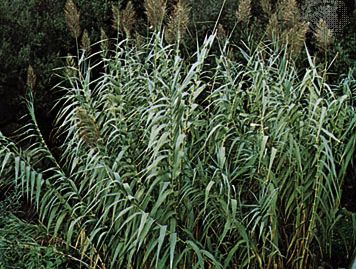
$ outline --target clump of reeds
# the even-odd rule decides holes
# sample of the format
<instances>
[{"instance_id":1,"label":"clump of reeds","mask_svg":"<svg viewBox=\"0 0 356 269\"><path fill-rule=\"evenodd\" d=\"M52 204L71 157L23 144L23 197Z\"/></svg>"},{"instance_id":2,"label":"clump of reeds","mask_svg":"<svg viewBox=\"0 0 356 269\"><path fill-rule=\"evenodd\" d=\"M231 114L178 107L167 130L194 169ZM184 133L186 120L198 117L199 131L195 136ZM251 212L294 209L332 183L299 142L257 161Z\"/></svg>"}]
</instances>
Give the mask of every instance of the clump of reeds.
<instances>
[{"instance_id":1,"label":"clump of reeds","mask_svg":"<svg viewBox=\"0 0 356 269\"><path fill-rule=\"evenodd\" d=\"M162 25L166 12L166 0L146 0L144 1L144 5L146 12L147 18L150 25L152 27L155 29L159 29Z\"/></svg>"},{"instance_id":2,"label":"clump of reeds","mask_svg":"<svg viewBox=\"0 0 356 269\"><path fill-rule=\"evenodd\" d=\"M67 0L64 11L65 11L65 19L68 27L72 36L73 37L77 39L80 35L81 31L80 22L80 13L77 8L73 0Z\"/></svg>"},{"instance_id":3,"label":"clump of reeds","mask_svg":"<svg viewBox=\"0 0 356 269\"><path fill-rule=\"evenodd\" d=\"M184 1L180 0L179 0L175 6L172 14L169 19L169 20L165 34L165 38L168 43L172 43L176 41L180 43L185 34L186 33L189 22L189 17L190 9Z\"/></svg>"},{"instance_id":4,"label":"clump of reeds","mask_svg":"<svg viewBox=\"0 0 356 269\"><path fill-rule=\"evenodd\" d=\"M354 86L355 80L350 76L338 86L328 85L308 56L310 65L305 72L297 67L280 46L260 44L257 49L244 48L247 63L229 60L224 49L220 55L209 51L214 42L215 34L206 39L190 59L169 46L162 46L152 59L158 44L163 45L162 34L147 38L141 50L131 46L132 42L118 42L115 51L103 59L107 65L105 72L93 79L90 72L103 70L99 65L86 68L88 56L75 67L77 75L69 78L57 88L66 94L60 100L61 107L55 122L62 142L58 162L44 142L37 127L25 126L28 140L24 154L19 150L8 152L14 146L5 142L0 133L0 176L9 178L21 195L34 205L48 235L66 242L68 257L82 257L72 261L91 268L260 268L268 269L316 268L320 262L328 258L333 236L338 236L337 224L340 219L340 202L346 171L351 168L356 138L353 131L356 126L351 92L341 90ZM33 162L32 156L40 155L45 166L30 166ZM305 28L301 27L289 30L288 38ZM346 238L350 248L354 249L356 238ZM29 105L31 117L35 122L34 106ZM353 220L353 230L356 234L356 221Z\"/></svg>"}]
</instances>

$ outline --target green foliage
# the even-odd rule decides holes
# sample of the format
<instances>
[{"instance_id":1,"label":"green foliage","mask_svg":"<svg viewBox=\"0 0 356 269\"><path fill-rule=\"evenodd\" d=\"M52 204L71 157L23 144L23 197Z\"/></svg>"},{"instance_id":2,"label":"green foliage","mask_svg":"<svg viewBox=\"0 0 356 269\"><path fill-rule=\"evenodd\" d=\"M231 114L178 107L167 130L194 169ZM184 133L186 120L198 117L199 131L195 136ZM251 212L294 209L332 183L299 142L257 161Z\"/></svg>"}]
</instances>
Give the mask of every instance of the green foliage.
<instances>
[{"instance_id":1,"label":"green foliage","mask_svg":"<svg viewBox=\"0 0 356 269\"><path fill-rule=\"evenodd\" d=\"M45 269L66 268L66 257L57 251L55 247L42 245L39 242L47 240L43 235L45 230L41 230L39 225L30 224L22 221L13 215L8 216L2 216L0 226L0 268L18 268Z\"/></svg>"},{"instance_id":2,"label":"green foliage","mask_svg":"<svg viewBox=\"0 0 356 269\"><path fill-rule=\"evenodd\" d=\"M352 68L355 76L356 74L356 54L355 50L356 44L356 16L354 16L354 20L349 24L347 30L342 37L338 37L338 41L332 49L329 55L337 55L335 62L330 71L334 73L336 78L341 74L347 73ZM356 11L354 14L356 15Z\"/></svg>"},{"instance_id":3,"label":"green foliage","mask_svg":"<svg viewBox=\"0 0 356 269\"><path fill-rule=\"evenodd\" d=\"M298 73L285 52L263 44L256 50L240 49L245 64L231 61L224 49L216 56L208 54L216 37L210 35L189 61L183 59L178 51L164 44L159 32L139 48L132 46L132 40L119 41L111 58L103 51L101 62L90 67L91 57L78 56L77 62L60 88L65 94L58 103L60 110L56 121L58 138L62 140L60 159L55 157L44 141L37 123L31 94L28 104L30 121L22 130L22 141L30 146L22 153L16 145L3 138L1 156L3 170L1 177L13 178L14 187L36 210L48 234L66 244L68 255L88 268L315 268L330 259L333 240L340 232L336 225L343 216L340 210L341 192L346 171L350 164L356 147L355 112L351 104L355 80L351 76L340 85L334 86L326 84L325 74L316 67L308 54L309 66L303 74ZM343 251L350 253L356 245L356 237L344 239ZM91 74L99 66L104 66L105 73L92 80Z\"/></svg>"},{"instance_id":4,"label":"green foliage","mask_svg":"<svg viewBox=\"0 0 356 269\"><path fill-rule=\"evenodd\" d=\"M43 225L36 222L36 213L29 205L24 203L21 193L17 191L14 187L13 177L11 175L11 168L2 167L1 171L2 177L0 183L0 267L5 269L14 268L22 269L23 268L31 268L35 269L40 268L46 269L63 268L70 268L67 262L67 257L60 251L64 244L51 239L47 233ZM16 152L14 145L5 139L2 141L1 154L9 150ZM11 155L6 155L4 159L8 159Z\"/></svg>"}]
</instances>

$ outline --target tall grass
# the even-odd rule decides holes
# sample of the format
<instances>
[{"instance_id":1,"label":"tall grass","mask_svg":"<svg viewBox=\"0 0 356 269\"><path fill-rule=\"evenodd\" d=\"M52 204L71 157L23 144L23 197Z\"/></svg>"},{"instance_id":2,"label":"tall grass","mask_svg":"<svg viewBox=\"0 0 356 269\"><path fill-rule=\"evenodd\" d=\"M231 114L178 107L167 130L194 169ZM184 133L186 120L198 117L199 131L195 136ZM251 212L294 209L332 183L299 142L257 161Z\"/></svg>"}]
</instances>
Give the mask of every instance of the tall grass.
<instances>
[{"instance_id":1,"label":"tall grass","mask_svg":"<svg viewBox=\"0 0 356 269\"><path fill-rule=\"evenodd\" d=\"M315 268L332 255L332 238L338 237L337 223L342 218L340 204L344 177L355 150L355 111L351 104L354 81L350 78L340 86L327 85L310 57L310 66L302 74L297 72L284 50L277 50L268 45L261 45L257 51L242 50L246 63L231 62L223 49L220 55L210 55L209 50L215 39L214 35L207 37L190 61L183 61L178 50L163 44L163 34L157 33L138 49L128 40L120 41L112 53L102 53L102 62L90 67L91 56L78 57L76 67L71 67L67 81L57 87L65 94L58 102L57 135L62 141L60 160L56 159L42 137L38 127L32 100L28 102L30 123L23 128L23 139L29 146L24 152L8 141L2 138L2 177L12 178L16 188L36 209L49 234L67 247L67 251L80 260L83 268ZM346 249L350 253L356 244L356 224L347 240ZM98 78L92 79L93 69L104 66L105 71Z\"/></svg>"}]
</instances>

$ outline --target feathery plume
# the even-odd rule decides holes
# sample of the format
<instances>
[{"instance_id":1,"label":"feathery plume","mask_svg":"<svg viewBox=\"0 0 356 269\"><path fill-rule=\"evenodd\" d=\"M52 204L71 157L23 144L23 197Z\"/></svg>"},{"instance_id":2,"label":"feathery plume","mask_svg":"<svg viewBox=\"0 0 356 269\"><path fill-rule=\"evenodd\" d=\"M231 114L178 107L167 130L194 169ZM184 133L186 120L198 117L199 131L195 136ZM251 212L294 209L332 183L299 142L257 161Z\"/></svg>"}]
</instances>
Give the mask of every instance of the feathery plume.
<instances>
[{"instance_id":1,"label":"feathery plume","mask_svg":"<svg viewBox=\"0 0 356 269\"><path fill-rule=\"evenodd\" d=\"M113 20L112 21L113 25L112 25L114 29L118 30L119 32L120 28L120 11L118 7L114 5L112 5Z\"/></svg>"},{"instance_id":2,"label":"feathery plume","mask_svg":"<svg viewBox=\"0 0 356 269\"><path fill-rule=\"evenodd\" d=\"M108 41L108 37L102 27L100 30L100 47L102 52L105 53L108 49L109 45Z\"/></svg>"},{"instance_id":3,"label":"feathery plume","mask_svg":"<svg viewBox=\"0 0 356 269\"><path fill-rule=\"evenodd\" d=\"M227 36L226 31L223 26L223 25L219 23L217 29L217 38L221 39L225 39Z\"/></svg>"},{"instance_id":4,"label":"feathery plume","mask_svg":"<svg viewBox=\"0 0 356 269\"><path fill-rule=\"evenodd\" d=\"M139 48L140 46L141 48L144 43L144 37L138 33L136 33L135 36L135 43L138 48Z\"/></svg>"},{"instance_id":5,"label":"feathery plume","mask_svg":"<svg viewBox=\"0 0 356 269\"><path fill-rule=\"evenodd\" d=\"M237 18L239 22L248 22L251 16L251 0L241 0L239 4L238 9L236 13Z\"/></svg>"},{"instance_id":6,"label":"feathery plume","mask_svg":"<svg viewBox=\"0 0 356 269\"><path fill-rule=\"evenodd\" d=\"M66 58L66 65L67 65L65 69L65 74L69 77L74 77L76 75L76 71L74 59L74 56L70 54L68 54Z\"/></svg>"},{"instance_id":7,"label":"feathery plume","mask_svg":"<svg viewBox=\"0 0 356 269\"><path fill-rule=\"evenodd\" d=\"M91 45L91 43L88 31L85 29L82 36L81 43L81 48L87 52L88 53L90 53Z\"/></svg>"},{"instance_id":8,"label":"feathery plume","mask_svg":"<svg viewBox=\"0 0 356 269\"><path fill-rule=\"evenodd\" d=\"M96 123L94 118L90 115L89 114L86 109L82 107L78 107L76 110L76 115L78 122L79 135L82 140L89 146L93 148L97 145L98 141L100 138L100 133L98 125Z\"/></svg>"},{"instance_id":9,"label":"feathery plume","mask_svg":"<svg viewBox=\"0 0 356 269\"><path fill-rule=\"evenodd\" d=\"M29 64L27 71L27 81L26 85L31 89L33 89L35 86L37 78L35 73L34 72L33 67L30 65Z\"/></svg>"},{"instance_id":10,"label":"feathery plume","mask_svg":"<svg viewBox=\"0 0 356 269\"><path fill-rule=\"evenodd\" d=\"M305 37L307 32L309 28L309 24L306 22L300 22L302 23L298 23L287 32L287 40L289 47L290 53L292 57L296 57L300 52L303 47L305 41Z\"/></svg>"},{"instance_id":11,"label":"feathery plume","mask_svg":"<svg viewBox=\"0 0 356 269\"><path fill-rule=\"evenodd\" d=\"M131 1L130 0L127 4L125 9L121 12L120 17L120 26L123 31L124 31L127 37L131 37L131 33L134 27L134 25L136 21L136 14L135 10Z\"/></svg>"},{"instance_id":12,"label":"feathery plume","mask_svg":"<svg viewBox=\"0 0 356 269\"><path fill-rule=\"evenodd\" d=\"M186 32L188 26L190 9L182 0L179 0L175 6L172 14L170 17L165 34L165 38L168 43L172 43L176 41L180 43Z\"/></svg>"},{"instance_id":13,"label":"feathery plume","mask_svg":"<svg viewBox=\"0 0 356 269\"><path fill-rule=\"evenodd\" d=\"M166 11L166 0L144 0L144 5L146 12L147 17L150 24L154 29L158 29L161 27Z\"/></svg>"},{"instance_id":14,"label":"feathery plume","mask_svg":"<svg viewBox=\"0 0 356 269\"><path fill-rule=\"evenodd\" d=\"M278 35L279 33L279 26L278 19L276 13L273 13L270 18L268 25L267 24L266 34L269 40L272 40L273 36L273 34Z\"/></svg>"},{"instance_id":15,"label":"feathery plume","mask_svg":"<svg viewBox=\"0 0 356 269\"><path fill-rule=\"evenodd\" d=\"M320 19L316 27L315 36L316 37L317 47L322 51L326 51L329 46L333 43L333 34L332 30L329 29L326 23L323 19Z\"/></svg>"},{"instance_id":16,"label":"feathery plume","mask_svg":"<svg viewBox=\"0 0 356 269\"><path fill-rule=\"evenodd\" d=\"M73 0L67 0L64 11L65 11L65 16L66 22L71 34L74 38L78 39L79 36L81 31L80 24L80 13L77 8Z\"/></svg>"},{"instance_id":17,"label":"feathery plume","mask_svg":"<svg viewBox=\"0 0 356 269\"><path fill-rule=\"evenodd\" d=\"M297 22L300 21L300 12L296 2L296 0L284 0L279 2L278 9L277 8L278 15L278 19L283 22L286 26L291 27Z\"/></svg>"}]
</instances>

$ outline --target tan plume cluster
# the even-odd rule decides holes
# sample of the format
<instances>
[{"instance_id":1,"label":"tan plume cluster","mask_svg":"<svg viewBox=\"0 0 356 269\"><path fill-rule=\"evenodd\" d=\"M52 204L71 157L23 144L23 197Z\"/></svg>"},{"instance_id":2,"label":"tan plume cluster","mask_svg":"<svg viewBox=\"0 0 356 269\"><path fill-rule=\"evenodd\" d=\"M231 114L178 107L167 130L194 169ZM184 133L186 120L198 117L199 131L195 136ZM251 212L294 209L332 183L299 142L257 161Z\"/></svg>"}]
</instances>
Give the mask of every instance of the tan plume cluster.
<instances>
[{"instance_id":1,"label":"tan plume cluster","mask_svg":"<svg viewBox=\"0 0 356 269\"><path fill-rule=\"evenodd\" d=\"M64 11L65 11L65 16L66 22L72 36L77 39L80 35L81 30L80 25L80 13L77 8L73 0L67 0Z\"/></svg>"},{"instance_id":2,"label":"tan plume cluster","mask_svg":"<svg viewBox=\"0 0 356 269\"><path fill-rule=\"evenodd\" d=\"M81 48L87 52L88 53L90 53L91 47L91 43L88 31L85 29L82 36L81 43Z\"/></svg>"},{"instance_id":3,"label":"tan plume cluster","mask_svg":"<svg viewBox=\"0 0 356 269\"><path fill-rule=\"evenodd\" d=\"M328 48L333 42L334 41L333 34L332 30L329 29L326 22L322 19L320 19L316 27L315 35L318 48L322 51L326 51Z\"/></svg>"},{"instance_id":4,"label":"tan plume cluster","mask_svg":"<svg viewBox=\"0 0 356 269\"><path fill-rule=\"evenodd\" d=\"M266 35L269 40L275 40L283 45L288 45L288 53L293 57L297 57L303 47L305 39L306 34L310 26L305 22L301 20L300 10L298 8L296 0L279 0L277 7L277 11L271 15L266 31Z\"/></svg>"},{"instance_id":5,"label":"tan plume cluster","mask_svg":"<svg viewBox=\"0 0 356 269\"><path fill-rule=\"evenodd\" d=\"M82 140L89 146L94 148L97 144L100 137L100 133L98 125L96 123L94 118L90 115L89 114L86 109L82 107L78 107L76 111L76 115L78 122L79 135Z\"/></svg>"},{"instance_id":6,"label":"tan plume cluster","mask_svg":"<svg viewBox=\"0 0 356 269\"><path fill-rule=\"evenodd\" d=\"M161 26L165 16L166 12L166 0L144 0L144 5L146 12L147 17L150 24L154 29L159 29Z\"/></svg>"},{"instance_id":7,"label":"tan plume cluster","mask_svg":"<svg viewBox=\"0 0 356 269\"><path fill-rule=\"evenodd\" d=\"M189 19L190 8L181 0L179 0L175 6L172 14L170 17L165 34L165 38L168 43L174 43L176 40L179 44L183 38L187 30Z\"/></svg>"},{"instance_id":8,"label":"tan plume cluster","mask_svg":"<svg viewBox=\"0 0 356 269\"><path fill-rule=\"evenodd\" d=\"M237 18L239 22L244 22L246 23L250 20L251 16L251 0L241 0L239 4L238 9L236 13Z\"/></svg>"},{"instance_id":9,"label":"tan plume cluster","mask_svg":"<svg viewBox=\"0 0 356 269\"><path fill-rule=\"evenodd\" d=\"M27 75L27 81L26 85L31 89L33 89L35 86L37 78L32 66L30 65L28 66Z\"/></svg>"}]
</instances>

